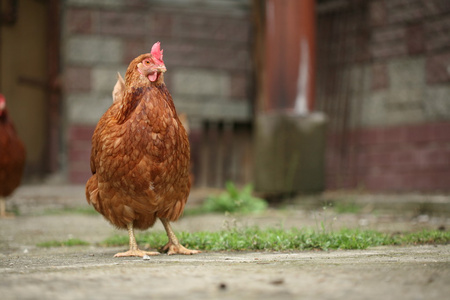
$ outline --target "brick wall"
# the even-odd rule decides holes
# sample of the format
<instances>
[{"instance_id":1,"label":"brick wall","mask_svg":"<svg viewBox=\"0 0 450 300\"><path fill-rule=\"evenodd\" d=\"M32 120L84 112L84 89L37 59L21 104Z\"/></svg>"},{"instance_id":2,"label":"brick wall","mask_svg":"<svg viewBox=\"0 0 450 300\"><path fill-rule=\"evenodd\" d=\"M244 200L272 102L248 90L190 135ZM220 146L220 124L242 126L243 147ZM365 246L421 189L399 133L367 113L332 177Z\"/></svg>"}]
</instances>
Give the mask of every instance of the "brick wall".
<instances>
[{"instance_id":1,"label":"brick wall","mask_svg":"<svg viewBox=\"0 0 450 300\"><path fill-rule=\"evenodd\" d=\"M329 110L330 123L327 153L327 187L331 189L363 187L375 191L450 191L450 2L443 0L372 0L355 2L367 15L367 22L353 26L350 24L349 28L365 28L346 33L346 39L358 38L366 39L366 44L356 46L357 51L368 49L369 54L364 60L358 61L347 58L340 59L351 64L342 64L342 69L337 73L335 86L348 85L350 89L339 90L330 98L323 97L317 101L326 109L328 103L344 98L349 107L337 111ZM336 22L345 22L343 15L335 14ZM345 76L346 72L359 74L360 79L354 76ZM345 41L332 39L331 43L345 43ZM361 13L361 10L353 10L353 13ZM350 8L347 14L353 14Z\"/></svg>"},{"instance_id":2,"label":"brick wall","mask_svg":"<svg viewBox=\"0 0 450 300\"><path fill-rule=\"evenodd\" d=\"M423 125L416 125L400 127L394 127L383 129L373 129L361 132L360 149L358 153L358 173L363 179L364 185L371 190L381 190L404 191L408 190L433 192L438 191L448 191L450 183L450 137L449 133L450 123L428 123Z\"/></svg>"},{"instance_id":3,"label":"brick wall","mask_svg":"<svg viewBox=\"0 0 450 300\"><path fill-rule=\"evenodd\" d=\"M66 108L67 124L66 138L68 142L67 157L68 179L74 183L84 183L90 176L89 162L90 140L96 123L112 102L111 94L118 70L123 76L130 61L141 53L149 52L153 43L160 40L164 53L164 59L168 71L165 77L167 85L174 99L178 112L187 113L190 124L191 132L201 131L202 121L250 122L251 108L249 98L251 87L249 0L212 0L200 4L193 0L184 1L136 0L131 1L121 0L101 1L70 0L65 1L63 23L63 49L64 99Z\"/></svg>"},{"instance_id":4,"label":"brick wall","mask_svg":"<svg viewBox=\"0 0 450 300\"><path fill-rule=\"evenodd\" d=\"M358 187L374 191L414 191L429 192L448 191L450 182L450 122L439 122L416 125L398 126L379 128L360 129L352 131L348 140L354 155L345 162L347 168L344 172L336 164L340 161L336 158L341 155L336 147L330 147L327 156L328 161L336 163L329 165L327 171L327 185L329 189ZM339 137L330 135L328 145L333 145Z\"/></svg>"},{"instance_id":5,"label":"brick wall","mask_svg":"<svg viewBox=\"0 0 450 300\"><path fill-rule=\"evenodd\" d=\"M69 160L68 164L69 172L69 176L68 180L73 183L85 183L90 175L90 158L91 142L91 138L95 129L95 126L87 125L81 125L77 124L69 127L68 137L69 141L68 148L68 154Z\"/></svg>"}]
</instances>

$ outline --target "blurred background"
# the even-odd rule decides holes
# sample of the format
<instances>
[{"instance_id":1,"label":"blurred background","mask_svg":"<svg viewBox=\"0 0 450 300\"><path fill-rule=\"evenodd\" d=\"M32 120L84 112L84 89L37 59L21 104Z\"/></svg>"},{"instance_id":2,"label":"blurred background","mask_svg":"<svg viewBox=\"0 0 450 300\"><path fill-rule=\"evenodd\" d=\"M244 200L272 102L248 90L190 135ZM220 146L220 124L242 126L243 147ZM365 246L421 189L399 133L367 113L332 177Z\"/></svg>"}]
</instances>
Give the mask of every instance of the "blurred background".
<instances>
[{"instance_id":1,"label":"blurred background","mask_svg":"<svg viewBox=\"0 0 450 300\"><path fill-rule=\"evenodd\" d=\"M89 160L92 134L100 117L112 103L111 94L118 70L123 76L130 61L140 54L149 52L154 42L161 41L167 71L165 79L178 111L187 115L192 151L192 170L195 187L223 187L228 180L240 185L253 183L256 191L268 195L285 195L343 189L359 189L375 192L450 192L450 0L118 0L1 0L0 60L0 91L5 95L12 118L27 149L27 161L23 183L47 182L84 184L90 175Z\"/></svg>"}]
</instances>

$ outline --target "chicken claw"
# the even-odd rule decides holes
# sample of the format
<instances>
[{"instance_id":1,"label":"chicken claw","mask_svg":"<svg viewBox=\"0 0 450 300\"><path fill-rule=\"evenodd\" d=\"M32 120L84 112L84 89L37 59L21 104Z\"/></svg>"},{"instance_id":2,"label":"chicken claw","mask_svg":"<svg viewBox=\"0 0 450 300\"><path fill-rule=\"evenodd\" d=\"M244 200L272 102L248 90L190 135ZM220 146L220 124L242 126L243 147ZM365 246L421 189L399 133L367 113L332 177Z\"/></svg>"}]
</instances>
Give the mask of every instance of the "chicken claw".
<instances>
[{"instance_id":1,"label":"chicken claw","mask_svg":"<svg viewBox=\"0 0 450 300\"><path fill-rule=\"evenodd\" d=\"M170 255L177 254L189 255L201 253L201 251L197 250L191 250L186 248L180 244L176 236L173 231L169 222L167 219L160 218L161 221L166 231L169 241L162 249L163 252L167 252L169 256Z\"/></svg>"},{"instance_id":2,"label":"chicken claw","mask_svg":"<svg viewBox=\"0 0 450 300\"><path fill-rule=\"evenodd\" d=\"M139 249L133 249L126 252L123 252L115 254L114 257L142 257L146 255L153 256L161 254L159 252L155 252L143 251Z\"/></svg>"},{"instance_id":3,"label":"chicken claw","mask_svg":"<svg viewBox=\"0 0 450 300\"><path fill-rule=\"evenodd\" d=\"M129 244L130 248L127 252L123 252L115 254L114 257L142 257L146 255L153 256L161 254L158 252L153 252L143 251L139 249L135 238L134 231L133 222L131 222L127 224L127 225L129 237Z\"/></svg>"},{"instance_id":4,"label":"chicken claw","mask_svg":"<svg viewBox=\"0 0 450 300\"><path fill-rule=\"evenodd\" d=\"M201 251L197 250L191 250L186 248L180 244L175 244L169 241L162 249L163 252L167 252L168 255L180 254L185 255L191 255L201 253Z\"/></svg>"}]
</instances>

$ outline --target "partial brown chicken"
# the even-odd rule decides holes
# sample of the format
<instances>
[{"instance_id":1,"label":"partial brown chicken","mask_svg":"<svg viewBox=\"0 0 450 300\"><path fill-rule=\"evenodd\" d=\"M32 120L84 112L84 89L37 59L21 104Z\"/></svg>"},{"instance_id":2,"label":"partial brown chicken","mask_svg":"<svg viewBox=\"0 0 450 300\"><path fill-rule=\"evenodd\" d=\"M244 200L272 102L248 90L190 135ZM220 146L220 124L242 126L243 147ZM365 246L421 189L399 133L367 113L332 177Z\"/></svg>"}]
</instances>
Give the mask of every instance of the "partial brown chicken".
<instances>
[{"instance_id":1,"label":"partial brown chicken","mask_svg":"<svg viewBox=\"0 0 450 300\"><path fill-rule=\"evenodd\" d=\"M137 245L133 229L144 230L152 226L160 218L168 236L168 242L162 249L170 254L195 254L201 251L187 249L180 244L169 223L177 220L183 212L190 190L189 170L190 156L190 148L187 134L177 115L172 98L164 82L164 73L166 69L163 60L163 53L158 42L153 45L150 53L140 55L132 61L127 69L124 82L119 78L113 92L113 103L99 121L92 138L91 165L92 176L86 184L86 193L87 201L112 224L119 228L128 229L130 251L116 254L114 257L156 255L160 253L140 250Z\"/></svg>"},{"instance_id":2,"label":"partial brown chicken","mask_svg":"<svg viewBox=\"0 0 450 300\"><path fill-rule=\"evenodd\" d=\"M6 213L6 198L13 193L13 192L20 184L25 163L25 148L22 142L19 138L17 134L14 126L6 108L6 101L4 96L0 93L0 216L1 218L14 216L11 214Z\"/></svg>"}]
</instances>

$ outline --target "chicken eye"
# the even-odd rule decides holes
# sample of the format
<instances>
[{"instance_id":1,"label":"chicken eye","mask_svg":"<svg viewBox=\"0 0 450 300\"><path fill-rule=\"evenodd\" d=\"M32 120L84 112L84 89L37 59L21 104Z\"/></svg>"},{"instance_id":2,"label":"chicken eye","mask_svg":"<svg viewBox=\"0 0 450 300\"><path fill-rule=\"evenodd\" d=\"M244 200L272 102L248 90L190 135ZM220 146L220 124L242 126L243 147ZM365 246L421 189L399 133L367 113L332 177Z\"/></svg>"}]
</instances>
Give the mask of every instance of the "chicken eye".
<instances>
[{"instance_id":1,"label":"chicken eye","mask_svg":"<svg viewBox=\"0 0 450 300\"><path fill-rule=\"evenodd\" d=\"M144 65L148 66L148 65L152 64L150 62L150 60L146 59L148 60L145 60L143 61Z\"/></svg>"}]
</instances>

